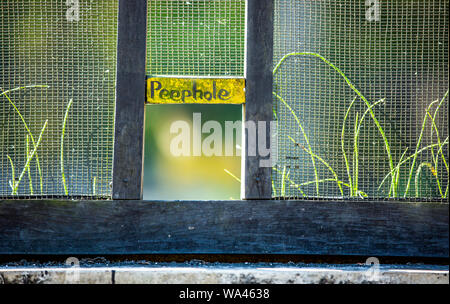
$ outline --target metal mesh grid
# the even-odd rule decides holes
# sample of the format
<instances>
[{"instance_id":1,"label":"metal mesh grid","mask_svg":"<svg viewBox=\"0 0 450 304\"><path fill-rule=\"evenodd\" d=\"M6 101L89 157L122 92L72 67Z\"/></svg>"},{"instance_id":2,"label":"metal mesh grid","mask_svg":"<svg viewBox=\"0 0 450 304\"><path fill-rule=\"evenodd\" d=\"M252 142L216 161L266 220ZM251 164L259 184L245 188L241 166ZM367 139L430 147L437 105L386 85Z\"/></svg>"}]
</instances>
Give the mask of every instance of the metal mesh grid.
<instances>
[{"instance_id":1,"label":"metal mesh grid","mask_svg":"<svg viewBox=\"0 0 450 304\"><path fill-rule=\"evenodd\" d=\"M164 0L150 0L148 4L147 74L152 76L169 75L200 76L244 76L244 68L245 0Z\"/></svg>"},{"instance_id":2,"label":"metal mesh grid","mask_svg":"<svg viewBox=\"0 0 450 304\"><path fill-rule=\"evenodd\" d=\"M274 67L288 54L295 52L302 54L286 56L274 74L274 110L278 131L278 162L273 171L274 197L337 198L349 197L441 199L448 196L448 96L448 12L448 0L421 0L363 1L359 0L309 1L275 0L274 53ZM367 111L360 125L359 137L355 141L355 129ZM367 108L376 103L372 108L373 117ZM343 149L347 157L348 169L345 162ZM345 77L355 87L351 88ZM425 115L428 107L430 116ZM343 124L346 128L342 137Z\"/></svg>"},{"instance_id":3,"label":"metal mesh grid","mask_svg":"<svg viewBox=\"0 0 450 304\"><path fill-rule=\"evenodd\" d=\"M9 0L0 2L0 88L4 91L23 86L45 85L49 88L31 87L7 93L23 117L37 145L39 136L46 120L48 124L36 149L37 155L31 160L29 170L24 170L27 158L27 137L29 133L19 115L4 94L0 97L0 198L72 196L109 197L111 192L114 121L115 79L118 1L69 1L51 0L27 1ZM16 181L23 171L24 173L16 193L12 196L12 168L9 156L14 164ZM74 101L68 112L64 135L63 152L63 165L61 165L61 141L65 114L70 100ZM67 188L67 194L64 188L61 167L63 167ZM33 151L33 144L29 136L29 152ZM38 159L41 170L39 174Z\"/></svg>"}]
</instances>

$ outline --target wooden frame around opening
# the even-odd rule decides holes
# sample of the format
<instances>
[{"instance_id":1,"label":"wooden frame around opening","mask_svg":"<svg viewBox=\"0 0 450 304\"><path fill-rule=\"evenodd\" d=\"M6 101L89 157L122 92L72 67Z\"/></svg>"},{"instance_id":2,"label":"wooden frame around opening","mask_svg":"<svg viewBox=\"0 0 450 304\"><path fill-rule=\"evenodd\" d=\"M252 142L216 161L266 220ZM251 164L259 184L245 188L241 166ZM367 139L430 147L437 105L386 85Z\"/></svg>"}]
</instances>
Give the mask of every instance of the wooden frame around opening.
<instances>
[{"instance_id":1,"label":"wooden frame around opening","mask_svg":"<svg viewBox=\"0 0 450 304\"><path fill-rule=\"evenodd\" d=\"M166 202L158 201L65 201L47 200L0 201L0 254L224 254L295 254L424 257L449 258L448 204L438 203L331 201L326 202L308 201L251 200L245 201L181 201Z\"/></svg>"}]
</instances>

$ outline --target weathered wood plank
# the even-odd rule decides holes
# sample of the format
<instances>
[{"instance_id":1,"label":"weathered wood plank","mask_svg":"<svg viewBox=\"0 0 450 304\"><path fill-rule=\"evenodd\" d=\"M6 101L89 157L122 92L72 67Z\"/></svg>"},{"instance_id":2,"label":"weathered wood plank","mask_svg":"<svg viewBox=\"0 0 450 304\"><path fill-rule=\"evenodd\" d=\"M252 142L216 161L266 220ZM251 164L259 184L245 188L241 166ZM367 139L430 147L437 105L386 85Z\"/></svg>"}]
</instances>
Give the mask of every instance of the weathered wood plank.
<instances>
[{"instance_id":1,"label":"weathered wood plank","mask_svg":"<svg viewBox=\"0 0 450 304\"><path fill-rule=\"evenodd\" d=\"M258 127L258 122L265 122L267 129L265 133L265 141L260 140L258 132L254 135L247 135L243 132L244 137L256 136L250 142L248 137L244 142L244 150L242 172L242 192L241 197L245 199L264 199L271 198L271 167L261 167L260 160L265 158L258 153L258 148L256 148L256 157L247 152L252 150L250 146L255 144L270 143L269 125L272 120L272 83L273 77L272 73L273 63L273 0L248 0L247 5L246 44L246 103L244 113L244 118L246 122L254 122Z\"/></svg>"},{"instance_id":2,"label":"weathered wood plank","mask_svg":"<svg viewBox=\"0 0 450 304\"><path fill-rule=\"evenodd\" d=\"M282 201L275 200L174 202L118 201L0 201L0 254L216 254L310 254L333 255L389 256L434 257L449 257L449 204L441 203L346 202Z\"/></svg>"},{"instance_id":3,"label":"weathered wood plank","mask_svg":"<svg viewBox=\"0 0 450 304\"><path fill-rule=\"evenodd\" d=\"M147 5L147 0L121 1L119 3L118 32L117 61L116 96L115 134L114 147L112 196L115 199L142 199L143 157L144 107L146 81L145 83L146 45Z\"/></svg>"}]
</instances>

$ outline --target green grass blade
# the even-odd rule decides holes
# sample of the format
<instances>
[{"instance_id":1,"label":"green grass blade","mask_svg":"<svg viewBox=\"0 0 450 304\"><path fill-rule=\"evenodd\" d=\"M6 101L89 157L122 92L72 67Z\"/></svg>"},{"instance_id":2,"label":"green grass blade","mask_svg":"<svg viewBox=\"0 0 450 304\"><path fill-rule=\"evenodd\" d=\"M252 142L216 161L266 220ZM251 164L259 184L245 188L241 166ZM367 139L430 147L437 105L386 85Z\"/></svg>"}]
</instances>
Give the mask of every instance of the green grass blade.
<instances>
[{"instance_id":1,"label":"green grass blade","mask_svg":"<svg viewBox=\"0 0 450 304\"><path fill-rule=\"evenodd\" d=\"M297 143L295 141L292 137L288 136L288 137L293 143L302 148L305 152L309 154L313 157L318 159L321 163L325 165L335 178L335 180L337 184L342 196L344 196L343 190L341 184L337 181L339 181L339 179L336 173L330 165L322 158L314 153L309 151L304 147ZM320 180L316 179L317 182Z\"/></svg>"},{"instance_id":2,"label":"green grass blade","mask_svg":"<svg viewBox=\"0 0 450 304\"><path fill-rule=\"evenodd\" d=\"M291 113L294 117L300 129L308 147L309 150L312 154L312 149L310 144L309 139L297 115L293 109L291 108L283 98L274 92L272 93L289 109ZM318 173L314 157L312 155L311 159L314 171L316 181L317 180L319 180L318 175ZM316 193L318 197L319 195L319 183L316 183Z\"/></svg>"},{"instance_id":3,"label":"green grass blade","mask_svg":"<svg viewBox=\"0 0 450 304\"><path fill-rule=\"evenodd\" d=\"M350 188L352 187L351 185L340 180L336 181L336 179L332 178L325 178L327 179L322 179L318 181L319 183L332 182L336 182L342 185L343 186ZM295 184L295 186L306 186L317 183L316 182L314 179L314 181L310 181L304 182L300 184ZM359 191L358 194L364 197L368 197L368 195L364 192L363 191ZM293 184L292 186L294 186Z\"/></svg>"},{"instance_id":4,"label":"green grass blade","mask_svg":"<svg viewBox=\"0 0 450 304\"><path fill-rule=\"evenodd\" d=\"M431 151L431 155L436 171L438 170L439 159L439 155L441 155L442 160L446 169L448 174L448 167L446 159L443 153L438 152L436 156L434 154L434 148L432 148ZM440 139L439 132L435 123L435 119L427 110L427 115L431 120L432 126L432 130L435 129L436 131L436 135L438 146L438 151L442 152L441 146L442 144ZM436 180L439 192L442 198L443 195L442 190L440 183L440 180L438 175L436 175Z\"/></svg>"},{"instance_id":5,"label":"green grass blade","mask_svg":"<svg viewBox=\"0 0 450 304\"><path fill-rule=\"evenodd\" d=\"M241 181L240 179L228 170L226 169L224 169L225 172L232 177L237 181L240 183Z\"/></svg>"},{"instance_id":6,"label":"green grass blade","mask_svg":"<svg viewBox=\"0 0 450 304\"><path fill-rule=\"evenodd\" d=\"M285 179L289 182L290 182L291 186L295 187L302 195L304 197L306 197L306 195L303 190L302 190L300 186L299 186L287 176ZM279 173L283 173L280 170L275 167L272 168Z\"/></svg>"},{"instance_id":7,"label":"green grass blade","mask_svg":"<svg viewBox=\"0 0 450 304\"><path fill-rule=\"evenodd\" d=\"M33 186L31 172L30 166L27 171L28 171L28 175L29 183L30 194L33 195ZM27 159L30 155L30 150L29 143L30 139L28 134L26 137L26 149Z\"/></svg>"},{"instance_id":8,"label":"green grass blade","mask_svg":"<svg viewBox=\"0 0 450 304\"><path fill-rule=\"evenodd\" d=\"M25 166L18 179L15 185L15 189L14 190L15 194L17 194L17 190L20 183L25 173L29 167L31 161L35 155L40 144L41 143L43 134L48 124L48 120L46 120L42 129L39 136L37 143L32 152L28 157L27 155L27 160Z\"/></svg>"},{"instance_id":9,"label":"green grass blade","mask_svg":"<svg viewBox=\"0 0 450 304\"><path fill-rule=\"evenodd\" d=\"M436 117L439 110L442 105L447 98L449 91L447 90L443 97L436 108L432 117L431 116L427 110L427 114L428 113L430 117L432 122L432 126L430 134L430 137L432 140L434 131L436 131L438 144L439 142L440 144L440 138L439 134L438 129L435 122L436 121ZM447 171L448 174L449 172L449 171L445 156L442 152L441 154L442 158ZM432 158L436 164L436 160L434 154L434 149L431 149Z\"/></svg>"},{"instance_id":10,"label":"green grass blade","mask_svg":"<svg viewBox=\"0 0 450 304\"><path fill-rule=\"evenodd\" d=\"M437 156L435 160L435 164L434 168L436 169L436 176L437 182L442 199L443 198L445 198L448 191L448 183L446 190L444 194L442 194L442 190L439 179L437 175L438 165L439 158ZM443 156L443 149L444 145L442 144L440 144L437 153L438 156L441 153ZM447 172L448 174L448 169Z\"/></svg>"},{"instance_id":11,"label":"green grass blade","mask_svg":"<svg viewBox=\"0 0 450 304\"><path fill-rule=\"evenodd\" d=\"M93 178L93 195L95 196L97 192L96 190L96 186L97 180L95 176Z\"/></svg>"},{"instance_id":12,"label":"green grass blade","mask_svg":"<svg viewBox=\"0 0 450 304\"><path fill-rule=\"evenodd\" d=\"M356 101L357 97L355 97L347 109L346 113L343 120L341 136L341 148L346 168L348 179L348 184L353 185L352 179L350 171L349 163L345 149L345 125L351 109L353 105ZM350 194L351 198L354 194L353 193L353 187L350 187Z\"/></svg>"},{"instance_id":13,"label":"green grass blade","mask_svg":"<svg viewBox=\"0 0 450 304\"><path fill-rule=\"evenodd\" d=\"M319 54L311 52L293 52L295 53L290 53L283 56L274 69L273 74L277 72L282 63L288 58L292 56L312 56L318 58L324 62L341 76L345 81L350 88L363 100L367 107L371 106L370 102L367 99L354 85L350 80L341 70L328 60ZM391 171L392 172L394 171L393 158L391 153L390 148L389 142L383 128L382 127L372 110L369 111L371 117L377 127L379 132L383 139ZM393 176L391 176L391 177L393 181Z\"/></svg>"},{"instance_id":14,"label":"green grass blade","mask_svg":"<svg viewBox=\"0 0 450 304\"><path fill-rule=\"evenodd\" d=\"M69 111L73 101L74 100L70 99L65 114L62 127L61 141L60 146L60 161L61 169L62 181L64 189L64 192L66 196L68 195L68 191L64 170L64 139L66 127L66 125L68 118Z\"/></svg>"},{"instance_id":15,"label":"green grass blade","mask_svg":"<svg viewBox=\"0 0 450 304\"><path fill-rule=\"evenodd\" d=\"M356 113L355 123L354 136L354 189L354 193L358 193L358 189L359 169L359 136L364 120L368 113L370 113L374 107L381 103L385 101L385 99L381 99L371 105L366 110L358 121L358 113ZM396 196L396 193L394 193L394 196Z\"/></svg>"},{"instance_id":16,"label":"green grass blade","mask_svg":"<svg viewBox=\"0 0 450 304\"><path fill-rule=\"evenodd\" d=\"M358 192L358 187L359 167L358 144L358 115L359 113L357 111L356 115L354 127L354 150L353 148L354 157L353 155L354 161L353 182L353 192L356 193Z\"/></svg>"},{"instance_id":17,"label":"green grass blade","mask_svg":"<svg viewBox=\"0 0 450 304\"><path fill-rule=\"evenodd\" d=\"M416 152L405 159L403 161L399 162L398 167L399 167L404 164L408 161L414 157L415 157L425 151L432 148L432 147L436 147L439 145L437 144L432 144L422 148L418 151L416 151ZM378 191L390 175L391 177L395 171L395 167L394 170L393 170L386 175L383 179L378 189ZM448 144L448 136L441 145L444 146Z\"/></svg>"},{"instance_id":18,"label":"green grass blade","mask_svg":"<svg viewBox=\"0 0 450 304\"><path fill-rule=\"evenodd\" d=\"M400 173L400 165L408 150L408 148L407 146L405 150L402 154L399 161L396 166L396 170L394 174L394 184L392 184L392 192L394 193L398 193L398 184ZM394 196L395 198L395 195Z\"/></svg>"},{"instance_id":19,"label":"green grass blade","mask_svg":"<svg viewBox=\"0 0 450 304\"><path fill-rule=\"evenodd\" d=\"M272 179L272 183L271 181L272 186L273 196L276 197L277 197L277 194L273 178Z\"/></svg>"},{"instance_id":20,"label":"green grass blade","mask_svg":"<svg viewBox=\"0 0 450 304\"><path fill-rule=\"evenodd\" d=\"M13 162L10 156L8 155L6 155L10 163L11 168L12 172L12 178L9 182L10 186L12 190L12 195L16 194L15 191L16 178L15 177L15 167Z\"/></svg>"},{"instance_id":21,"label":"green grass blade","mask_svg":"<svg viewBox=\"0 0 450 304\"><path fill-rule=\"evenodd\" d=\"M440 155L448 176L449 170L447 161L442 149L442 145L438 129L436 123L436 117L439 110L444 102L447 98L448 94L448 89L436 108L432 117L429 111L429 108L427 108L426 112L431 121L432 128L431 129L430 136L431 140L433 137L433 133L436 132L436 137L438 145L438 153L434 156L434 148L431 149L431 156L433 160L434 166L435 171L436 169L436 181L440 195L444 198L444 192L443 194L438 172L439 166L439 155Z\"/></svg>"},{"instance_id":22,"label":"green grass blade","mask_svg":"<svg viewBox=\"0 0 450 304\"><path fill-rule=\"evenodd\" d=\"M409 191L411 183L417 157L418 154L415 153L413 159L412 164L410 168L410 172L408 178L404 196L405 199ZM425 129L426 123L428 116L429 115L425 114L424 117L422 124L421 131L417 142L415 151L418 151L420 147L423 136L424 131ZM431 107L434 103L438 102L438 100L431 102L430 104L426 110L427 113Z\"/></svg>"},{"instance_id":23,"label":"green grass blade","mask_svg":"<svg viewBox=\"0 0 450 304\"><path fill-rule=\"evenodd\" d=\"M437 177L436 171L432 164L428 162L422 162L421 165L420 163L416 172L415 179L415 193L416 197L419 197L419 177L423 167L428 167L433 176ZM441 195L442 197L442 193L441 191Z\"/></svg>"},{"instance_id":24,"label":"green grass blade","mask_svg":"<svg viewBox=\"0 0 450 304\"><path fill-rule=\"evenodd\" d=\"M36 147L36 143L30 129L29 128L24 118L19 110L15 104L8 95L11 92L29 88L49 88L49 86L45 85L31 85L27 86L19 87L12 89L0 92L0 96L5 96L9 102L13 107L20 118L31 139L34 148ZM40 186L41 194L43 194L43 176L40 164L38 153L36 151L36 162L38 170L40 181Z\"/></svg>"},{"instance_id":25,"label":"green grass blade","mask_svg":"<svg viewBox=\"0 0 450 304\"><path fill-rule=\"evenodd\" d=\"M286 166L283 167L282 178L281 193L281 197L285 197L286 195L286 178L289 178L289 174L286 174Z\"/></svg>"},{"instance_id":26,"label":"green grass blade","mask_svg":"<svg viewBox=\"0 0 450 304\"><path fill-rule=\"evenodd\" d=\"M24 86L11 89L3 91L0 94L0 96L3 95L9 94L11 92L17 91L30 88L48 88L51 86L45 85L27 85L29 86Z\"/></svg>"}]
</instances>

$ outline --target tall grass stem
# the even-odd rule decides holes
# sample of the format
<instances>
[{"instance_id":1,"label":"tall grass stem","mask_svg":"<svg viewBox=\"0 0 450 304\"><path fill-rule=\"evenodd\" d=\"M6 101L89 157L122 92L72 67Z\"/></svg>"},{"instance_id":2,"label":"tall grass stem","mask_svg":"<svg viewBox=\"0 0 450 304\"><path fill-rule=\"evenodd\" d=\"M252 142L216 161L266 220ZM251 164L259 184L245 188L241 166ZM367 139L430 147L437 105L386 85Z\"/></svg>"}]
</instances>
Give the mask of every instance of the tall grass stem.
<instances>
[{"instance_id":1,"label":"tall grass stem","mask_svg":"<svg viewBox=\"0 0 450 304\"><path fill-rule=\"evenodd\" d=\"M74 100L70 99L67 107L66 110L63 122L62 129L61 139L60 148L60 157L61 173L63 186L64 188L64 192L67 197L68 194L68 189L65 176L64 169L64 139L66 127L66 125L68 118L69 111L73 101Z\"/></svg>"}]
</instances>

